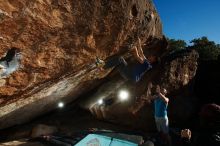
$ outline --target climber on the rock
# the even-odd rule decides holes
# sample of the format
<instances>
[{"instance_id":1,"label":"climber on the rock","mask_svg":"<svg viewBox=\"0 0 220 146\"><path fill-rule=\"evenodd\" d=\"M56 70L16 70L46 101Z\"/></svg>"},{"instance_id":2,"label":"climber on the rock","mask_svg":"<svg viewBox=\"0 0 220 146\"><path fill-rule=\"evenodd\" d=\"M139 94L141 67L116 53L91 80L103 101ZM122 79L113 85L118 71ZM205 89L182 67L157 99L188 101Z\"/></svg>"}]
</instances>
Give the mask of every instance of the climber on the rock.
<instances>
[{"instance_id":1,"label":"climber on the rock","mask_svg":"<svg viewBox=\"0 0 220 146\"><path fill-rule=\"evenodd\" d=\"M19 68L19 65L21 57L20 53L18 48L13 47L13 48L10 49L4 57L0 58L0 78L3 78L7 76L15 71Z\"/></svg>"},{"instance_id":2,"label":"climber on the rock","mask_svg":"<svg viewBox=\"0 0 220 146\"><path fill-rule=\"evenodd\" d=\"M138 82L146 72L152 68L151 64L145 56L142 49L141 45L141 41L138 37L138 43L137 48L135 45L131 45L129 48L135 58L138 62L138 63L133 66L127 64L127 63L123 57L121 56L114 56L109 59L105 62L99 59L97 59L96 63L98 67L104 69L108 69L113 67L117 67L118 70L121 75L125 78L131 80L135 82Z\"/></svg>"}]
</instances>

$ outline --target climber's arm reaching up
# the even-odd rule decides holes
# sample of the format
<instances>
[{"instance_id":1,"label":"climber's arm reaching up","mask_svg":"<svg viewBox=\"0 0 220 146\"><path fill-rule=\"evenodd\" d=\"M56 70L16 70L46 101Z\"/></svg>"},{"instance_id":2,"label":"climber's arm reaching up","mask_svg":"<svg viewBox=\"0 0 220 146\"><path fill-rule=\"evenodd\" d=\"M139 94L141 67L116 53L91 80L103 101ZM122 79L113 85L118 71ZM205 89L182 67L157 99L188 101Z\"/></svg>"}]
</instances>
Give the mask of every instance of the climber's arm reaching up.
<instances>
[{"instance_id":1,"label":"climber's arm reaching up","mask_svg":"<svg viewBox=\"0 0 220 146\"><path fill-rule=\"evenodd\" d=\"M140 55L136 46L133 46L132 50L131 48L132 53L136 60L142 64L143 62L144 64L144 58L140 56Z\"/></svg>"},{"instance_id":2,"label":"climber's arm reaching up","mask_svg":"<svg viewBox=\"0 0 220 146\"><path fill-rule=\"evenodd\" d=\"M137 49L139 50L137 50L139 54L140 57L144 60L146 60L146 58L143 52L141 44L143 43L141 42L140 38L138 38L138 44Z\"/></svg>"}]
</instances>

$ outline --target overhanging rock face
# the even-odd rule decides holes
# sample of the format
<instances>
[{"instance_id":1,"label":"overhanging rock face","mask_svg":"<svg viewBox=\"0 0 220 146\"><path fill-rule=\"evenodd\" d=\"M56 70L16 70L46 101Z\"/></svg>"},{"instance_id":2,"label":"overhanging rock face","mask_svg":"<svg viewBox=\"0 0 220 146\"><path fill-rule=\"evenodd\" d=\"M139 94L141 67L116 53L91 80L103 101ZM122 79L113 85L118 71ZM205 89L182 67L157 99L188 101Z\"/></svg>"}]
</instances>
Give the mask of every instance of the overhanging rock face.
<instances>
[{"instance_id":1,"label":"overhanging rock face","mask_svg":"<svg viewBox=\"0 0 220 146\"><path fill-rule=\"evenodd\" d=\"M149 52L153 52L153 55L159 55L163 50L160 45L164 43L162 32L162 28L159 16L150 0L114 0L110 1L102 0L65 0L61 1L57 0L28 0L6 0L0 2L0 58L3 58L9 49L13 47L19 48L21 52L21 61L18 69L6 77L0 79L0 129L8 127L25 122L37 116L52 110L58 101L70 102L77 98L79 94L87 91L98 84L97 80L91 79L94 73L92 65L97 56L104 59L109 56L127 51L127 46L131 43L135 43L138 35L148 46ZM105 77L109 71L104 74Z\"/></svg>"}]
</instances>

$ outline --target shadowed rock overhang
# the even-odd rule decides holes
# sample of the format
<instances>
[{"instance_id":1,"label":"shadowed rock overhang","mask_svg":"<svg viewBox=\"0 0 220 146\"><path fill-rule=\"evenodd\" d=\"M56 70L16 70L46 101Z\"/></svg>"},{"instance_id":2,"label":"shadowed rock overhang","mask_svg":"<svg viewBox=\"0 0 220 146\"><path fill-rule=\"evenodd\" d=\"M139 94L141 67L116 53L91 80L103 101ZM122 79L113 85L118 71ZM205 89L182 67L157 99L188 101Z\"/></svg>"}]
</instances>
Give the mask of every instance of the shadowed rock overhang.
<instances>
[{"instance_id":1,"label":"shadowed rock overhang","mask_svg":"<svg viewBox=\"0 0 220 146\"><path fill-rule=\"evenodd\" d=\"M0 58L4 57L9 49L15 47L19 49L22 56L18 69L9 75L0 79L0 129L8 127L28 121L40 115L48 112L56 108L57 102L62 101L66 103L72 102L80 95L98 86L101 80L96 78L103 78L109 74L111 69L102 74L97 73L94 69L94 63L97 56L103 59L115 54L125 54L128 50L128 45L137 43L137 37L141 38L142 42L145 42L144 49L147 56L160 56L165 50L164 45L166 41L163 36L162 31L162 27L160 19L151 0L121 0L117 1L81 0L64 0L66 1L50 0L44 1L40 0L30 1L20 0L0 1Z\"/></svg>"}]
</instances>

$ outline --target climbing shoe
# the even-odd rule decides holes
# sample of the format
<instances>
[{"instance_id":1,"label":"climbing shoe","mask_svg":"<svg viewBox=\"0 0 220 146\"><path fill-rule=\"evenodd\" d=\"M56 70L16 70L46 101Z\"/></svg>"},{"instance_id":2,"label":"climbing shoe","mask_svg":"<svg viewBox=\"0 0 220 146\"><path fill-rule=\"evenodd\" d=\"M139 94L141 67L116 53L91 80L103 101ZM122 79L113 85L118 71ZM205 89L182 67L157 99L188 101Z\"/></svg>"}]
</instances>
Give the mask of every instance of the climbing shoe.
<instances>
[{"instance_id":1,"label":"climbing shoe","mask_svg":"<svg viewBox=\"0 0 220 146\"><path fill-rule=\"evenodd\" d=\"M95 62L96 66L96 67L101 68L105 65L105 62L104 61L97 57Z\"/></svg>"}]
</instances>

